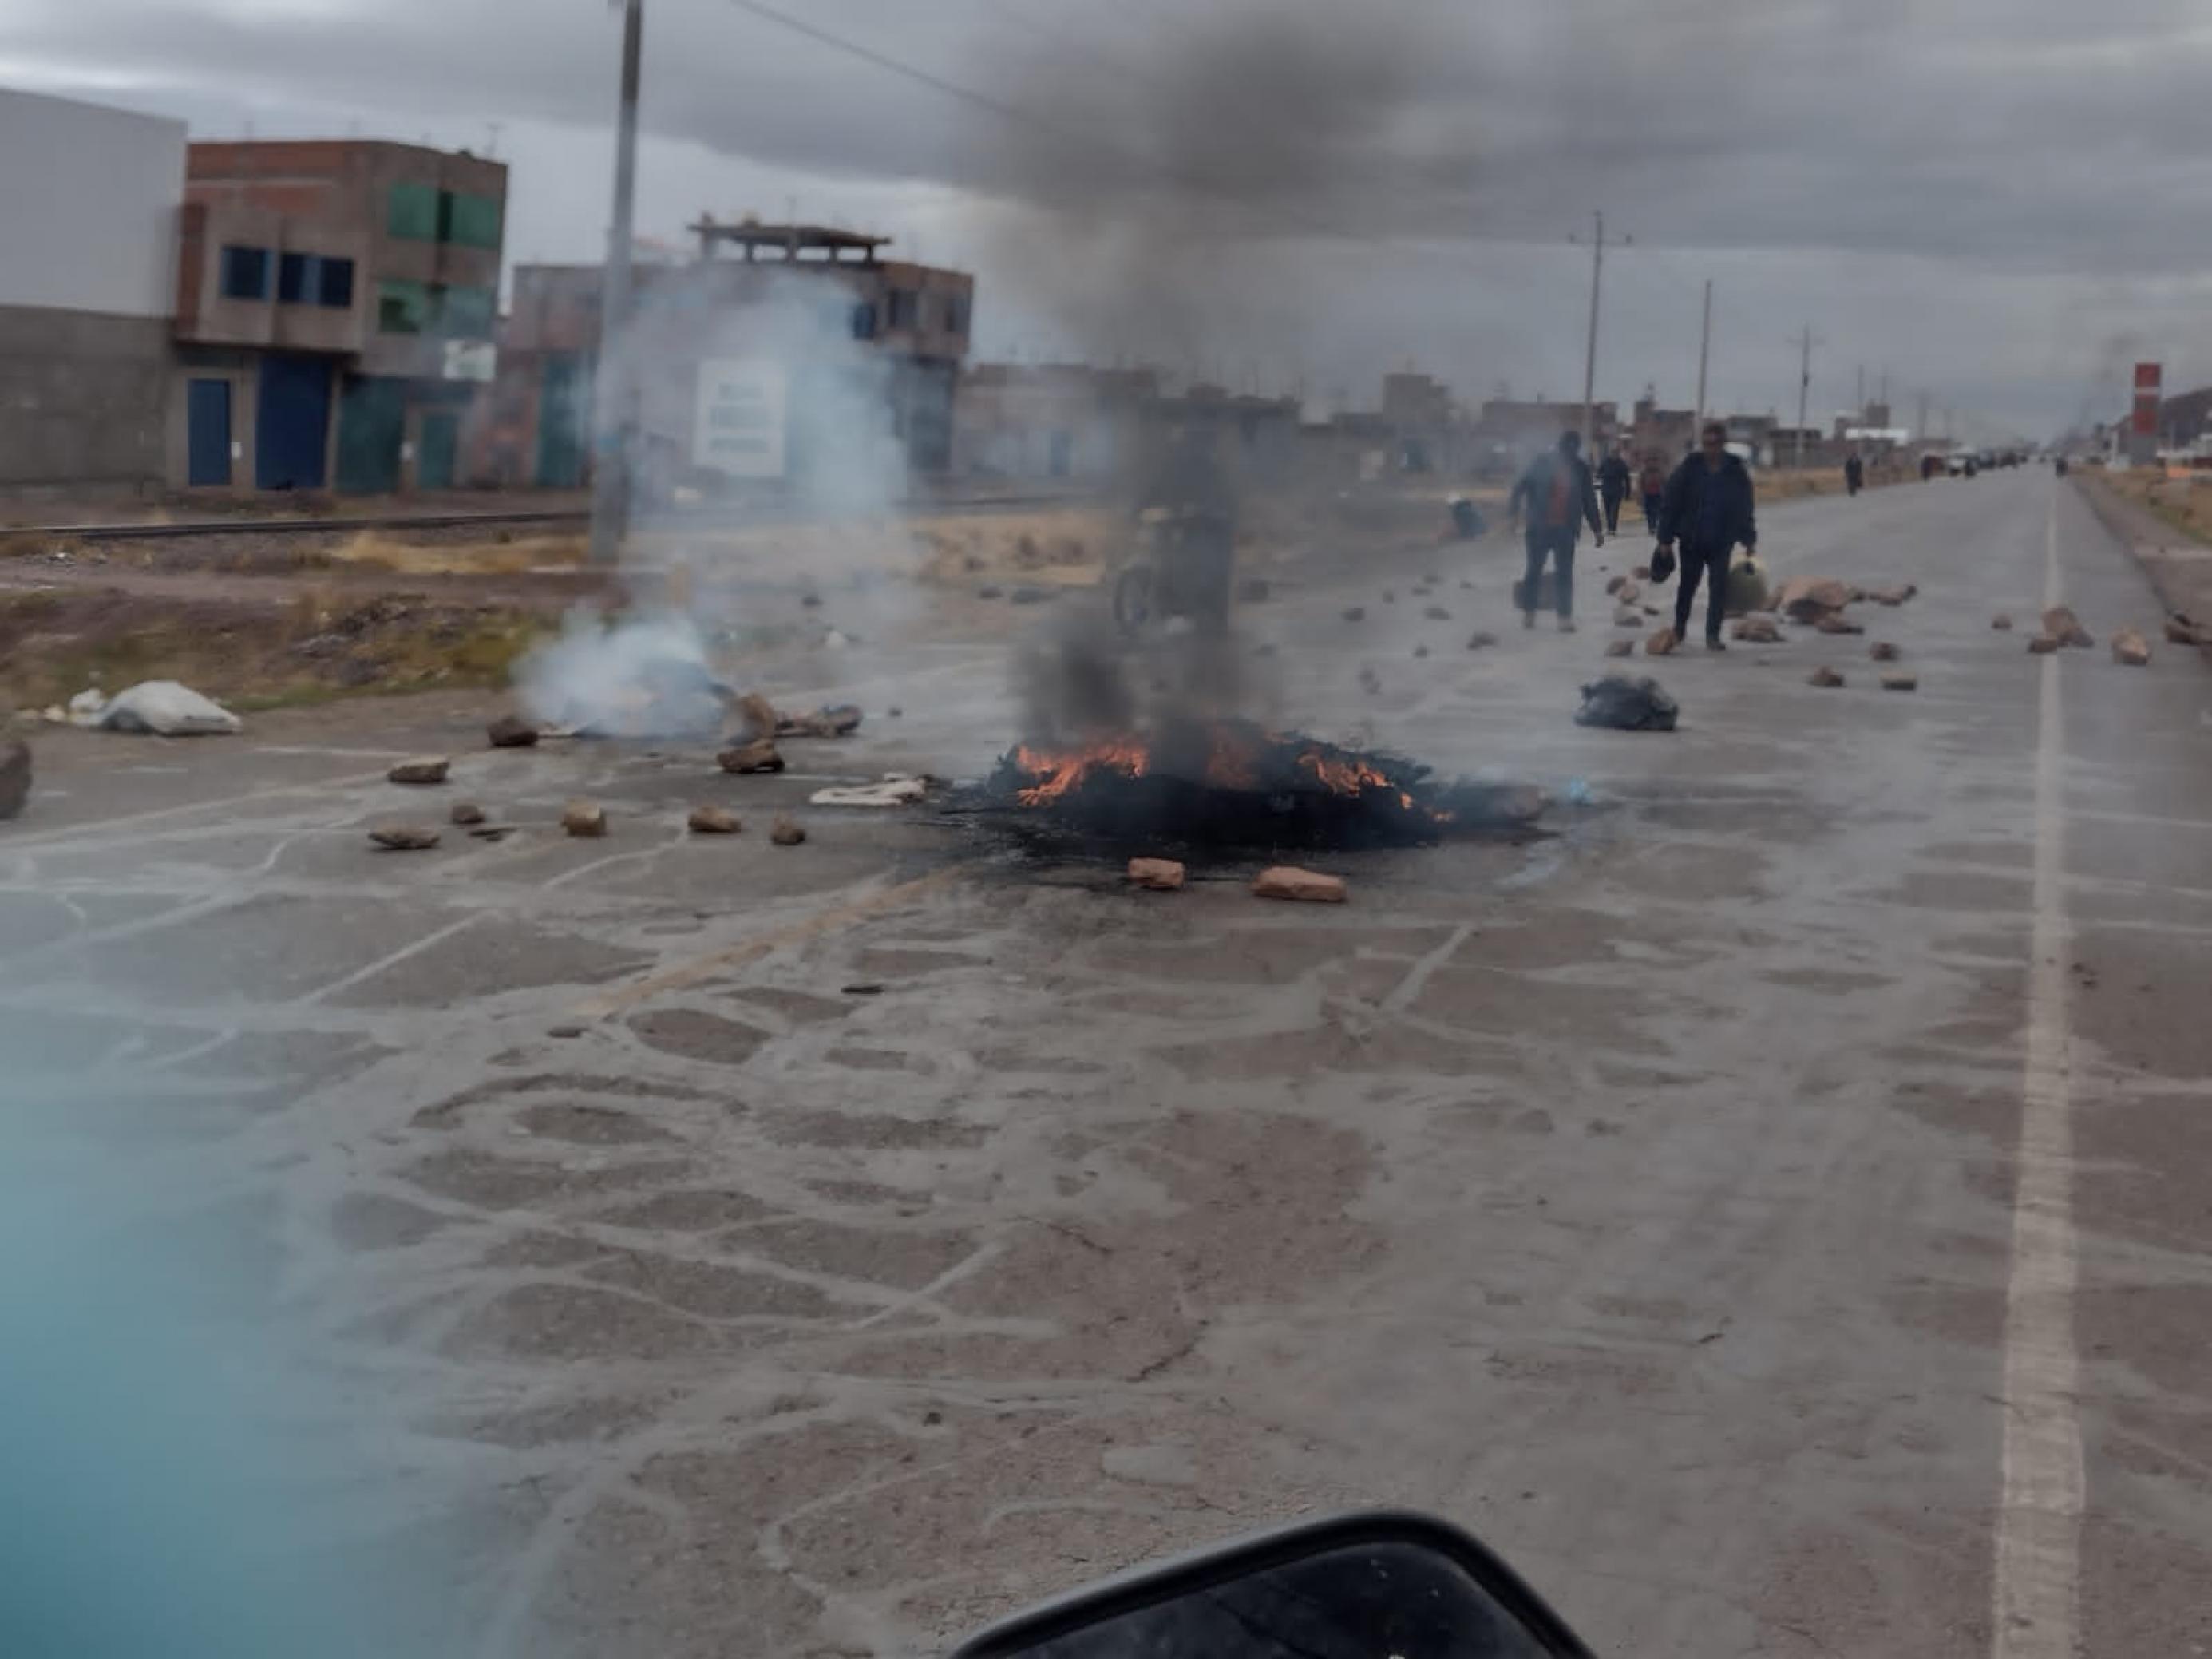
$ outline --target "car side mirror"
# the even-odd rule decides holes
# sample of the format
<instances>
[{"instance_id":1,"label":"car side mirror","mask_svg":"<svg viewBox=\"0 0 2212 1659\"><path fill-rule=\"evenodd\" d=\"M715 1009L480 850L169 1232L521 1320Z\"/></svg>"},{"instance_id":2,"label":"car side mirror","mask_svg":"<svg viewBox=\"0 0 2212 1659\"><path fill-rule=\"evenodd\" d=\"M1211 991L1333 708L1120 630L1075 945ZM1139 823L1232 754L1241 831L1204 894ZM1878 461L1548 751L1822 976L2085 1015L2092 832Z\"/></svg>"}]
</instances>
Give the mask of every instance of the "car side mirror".
<instances>
[{"instance_id":1,"label":"car side mirror","mask_svg":"<svg viewBox=\"0 0 2212 1659\"><path fill-rule=\"evenodd\" d=\"M1348 1516L1272 1532L1106 1580L995 1625L956 1650L951 1659L1591 1659L1588 1650L1553 1610L1498 1558L1470 1535L1447 1523L1410 1512Z\"/></svg>"}]
</instances>

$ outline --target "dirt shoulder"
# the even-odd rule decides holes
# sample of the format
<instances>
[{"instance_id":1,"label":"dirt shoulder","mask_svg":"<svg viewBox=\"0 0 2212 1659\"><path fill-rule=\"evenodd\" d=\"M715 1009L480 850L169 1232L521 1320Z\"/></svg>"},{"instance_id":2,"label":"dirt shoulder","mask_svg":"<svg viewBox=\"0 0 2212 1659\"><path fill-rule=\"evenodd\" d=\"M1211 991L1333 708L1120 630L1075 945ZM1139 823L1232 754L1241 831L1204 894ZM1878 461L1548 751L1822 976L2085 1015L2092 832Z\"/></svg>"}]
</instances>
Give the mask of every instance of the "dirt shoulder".
<instances>
[{"instance_id":1,"label":"dirt shoulder","mask_svg":"<svg viewBox=\"0 0 2212 1659\"><path fill-rule=\"evenodd\" d=\"M2100 523L2133 552L2168 611L2179 611L2200 621L2212 619L2212 480L2172 479L2152 472L2092 473L2075 475L2080 492Z\"/></svg>"}]
</instances>

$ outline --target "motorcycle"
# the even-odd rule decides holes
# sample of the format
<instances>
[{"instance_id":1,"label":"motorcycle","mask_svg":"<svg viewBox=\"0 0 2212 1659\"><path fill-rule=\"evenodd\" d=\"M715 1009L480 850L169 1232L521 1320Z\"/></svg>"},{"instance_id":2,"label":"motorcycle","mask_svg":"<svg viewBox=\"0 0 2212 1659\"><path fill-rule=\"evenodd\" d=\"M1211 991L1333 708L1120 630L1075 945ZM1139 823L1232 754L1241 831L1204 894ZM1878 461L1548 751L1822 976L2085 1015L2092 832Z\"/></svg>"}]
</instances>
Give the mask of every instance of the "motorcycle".
<instances>
[{"instance_id":1,"label":"motorcycle","mask_svg":"<svg viewBox=\"0 0 2212 1659\"><path fill-rule=\"evenodd\" d=\"M1417 1513L1386 1511L1340 1516L1263 1534L1113 1577L1011 1618L968 1640L949 1659L1592 1659L1589 1650L1551 1607L1491 1550L1451 1524Z\"/></svg>"}]
</instances>

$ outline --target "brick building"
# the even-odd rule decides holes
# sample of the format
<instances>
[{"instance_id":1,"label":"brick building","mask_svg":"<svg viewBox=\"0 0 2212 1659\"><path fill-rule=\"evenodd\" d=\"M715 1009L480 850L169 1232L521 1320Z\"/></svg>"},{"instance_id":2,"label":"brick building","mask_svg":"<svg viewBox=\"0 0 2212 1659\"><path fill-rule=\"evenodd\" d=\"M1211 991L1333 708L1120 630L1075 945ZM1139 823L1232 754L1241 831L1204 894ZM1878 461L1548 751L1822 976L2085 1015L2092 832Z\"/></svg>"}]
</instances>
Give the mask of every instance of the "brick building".
<instances>
[{"instance_id":1,"label":"brick building","mask_svg":"<svg viewBox=\"0 0 2212 1659\"><path fill-rule=\"evenodd\" d=\"M1018 478L1063 478L1099 481L1118 477L1140 454L1144 432L1161 394L1154 371L1102 369L1083 365L983 364L972 368L961 377L955 405L954 469L963 475Z\"/></svg>"},{"instance_id":2,"label":"brick building","mask_svg":"<svg viewBox=\"0 0 2212 1659\"><path fill-rule=\"evenodd\" d=\"M682 483L712 491L737 478L770 483L793 478L824 463L839 447L878 447L911 472L942 473L954 465L954 404L959 369L969 346L975 285L967 273L883 258L889 240L822 227L702 221L692 227L700 251L691 262L638 265L630 345L640 393L647 489ZM588 471L604 275L599 266L518 266L510 314L501 333L501 367L465 470L483 482L511 486L578 483ZM714 441L717 397L726 392L751 399L747 419L766 420L772 439L742 457Z\"/></svg>"},{"instance_id":3,"label":"brick building","mask_svg":"<svg viewBox=\"0 0 2212 1659\"><path fill-rule=\"evenodd\" d=\"M507 179L503 163L379 140L201 142L189 146L179 246L174 330L184 392L184 481L194 485L374 492L447 488L461 482L459 460L479 392L492 378Z\"/></svg>"}]
</instances>

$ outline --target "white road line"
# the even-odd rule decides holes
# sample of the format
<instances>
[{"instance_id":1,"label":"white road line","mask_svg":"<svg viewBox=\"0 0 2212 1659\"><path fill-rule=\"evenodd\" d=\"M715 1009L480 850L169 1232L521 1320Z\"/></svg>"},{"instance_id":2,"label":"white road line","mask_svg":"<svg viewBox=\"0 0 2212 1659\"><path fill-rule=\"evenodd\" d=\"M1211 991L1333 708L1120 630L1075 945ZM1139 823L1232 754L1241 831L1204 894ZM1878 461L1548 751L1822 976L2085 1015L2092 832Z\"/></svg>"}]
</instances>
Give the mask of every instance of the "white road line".
<instances>
[{"instance_id":1,"label":"white road line","mask_svg":"<svg viewBox=\"0 0 2212 1659\"><path fill-rule=\"evenodd\" d=\"M2033 925L2022 1111L2018 1145L2003 1358L2002 1487L1994 1544L1992 1659L2075 1659L2079 1650L2078 1590L2080 1534L2086 1480L2077 1397L2079 1366L2072 1319L2078 1260L2071 1187L2073 1158L2067 972L2071 933L2065 908L2064 746L2059 654L2043 659L2036 765ZM2062 603L2054 492L2047 525L2045 605Z\"/></svg>"}]
</instances>

